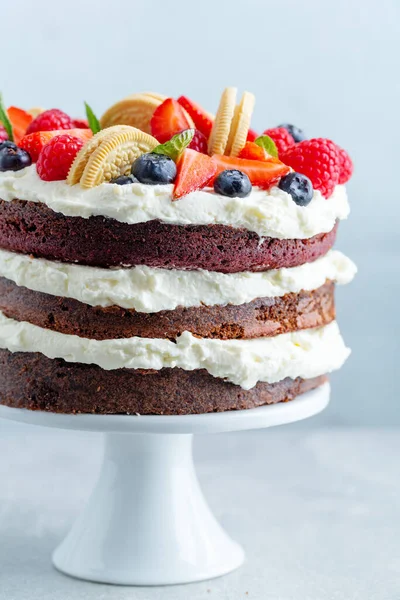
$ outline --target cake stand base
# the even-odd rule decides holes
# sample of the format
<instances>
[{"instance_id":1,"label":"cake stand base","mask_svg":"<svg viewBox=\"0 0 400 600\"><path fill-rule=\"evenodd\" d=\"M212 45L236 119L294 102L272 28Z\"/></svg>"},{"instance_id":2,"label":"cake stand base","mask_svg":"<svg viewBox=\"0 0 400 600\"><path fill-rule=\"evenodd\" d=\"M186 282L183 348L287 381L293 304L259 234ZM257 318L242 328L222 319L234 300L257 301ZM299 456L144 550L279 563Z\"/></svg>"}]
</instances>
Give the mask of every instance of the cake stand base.
<instances>
[{"instance_id":1,"label":"cake stand base","mask_svg":"<svg viewBox=\"0 0 400 600\"><path fill-rule=\"evenodd\" d=\"M193 434L262 428L291 422L306 418L322 411L329 402L329 384L300 396L291 402L241 411L200 415L173 416L99 415L65 415L30 411L0 406L0 417L45 426L105 432L106 436L104 461L98 482L86 507L63 542L53 554L53 562L56 568L69 575L91 581L125 585L160 585L193 582L212 578L228 573L241 565L244 559L243 549L228 537L209 509L201 491L194 468L192 453Z\"/></svg>"}]
</instances>

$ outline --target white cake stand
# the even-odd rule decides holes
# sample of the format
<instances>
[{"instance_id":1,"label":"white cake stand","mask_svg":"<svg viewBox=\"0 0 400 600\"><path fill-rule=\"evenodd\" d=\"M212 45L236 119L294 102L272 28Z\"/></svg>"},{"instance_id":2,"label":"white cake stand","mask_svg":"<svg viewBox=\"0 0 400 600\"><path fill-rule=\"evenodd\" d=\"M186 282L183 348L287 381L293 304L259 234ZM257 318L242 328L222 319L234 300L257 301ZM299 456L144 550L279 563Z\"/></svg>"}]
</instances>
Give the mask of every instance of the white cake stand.
<instances>
[{"instance_id":1,"label":"white cake stand","mask_svg":"<svg viewBox=\"0 0 400 600\"><path fill-rule=\"evenodd\" d=\"M201 492L194 468L192 453L192 434L235 431L269 427L297 421L316 414L325 408L329 401L329 383L301 396L291 402L234 412L181 416L93 415L69 415L37 412L0 406L0 417L25 423L58 428L102 432L106 434L105 456L98 482L86 507L65 539L53 554L53 564L63 573L90 581L129 585L155 585L184 583L213 578L227 573L239 567L244 561L244 552L238 544L230 539L213 516Z\"/></svg>"}]
</instances>

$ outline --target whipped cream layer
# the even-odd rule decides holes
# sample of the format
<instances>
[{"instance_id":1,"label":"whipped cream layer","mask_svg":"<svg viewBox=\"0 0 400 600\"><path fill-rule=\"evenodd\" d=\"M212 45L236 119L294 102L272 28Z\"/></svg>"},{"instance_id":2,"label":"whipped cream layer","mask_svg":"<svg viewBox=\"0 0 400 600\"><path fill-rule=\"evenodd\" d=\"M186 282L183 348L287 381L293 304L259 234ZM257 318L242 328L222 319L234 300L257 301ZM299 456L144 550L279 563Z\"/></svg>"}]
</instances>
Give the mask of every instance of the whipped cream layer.
<instances>
[{"instance_id":1,"label":"whipped cream layer","mask_svg":"<svg viewBox=\"0 0 400 600\"><path fill-rule=\"evenodd\" d=\"M246 340L222 340L197 338L186 331L173 342L166 339L131 338L125 339L94 340L44 329L26 322L20 322L7 318L0 312L0 347L13 352L39 352L51 359L61 358L68 362L95 364L106 370L123 368L144 369L181 368L185 370L205 369L215 377L221 378L247 389L254 387L259 381L272 383L290 377L312 378L340 368L350 353L343 343L336 321L324 327L282 334L275 337Z\"/></svg>"},{"instance_id":2,"label":"whipped cream layer","mask_svg":"<svg viewBox=\"0 0 400 600\"><path fill-rule=\"evenodd\" d=\"M313 199L307 207L301 207L295 204L290 195L276 187L266 191L255 187L247 198L230 198L216 194L211 188L194 192L176 201L171 201L172 185L146 185L138 183L122 186L105 183L88 190L82 189L79 184L70 187L65 181L46 182L41 180L37 174L35 164L20 171L14 172L0 172L0 198L8 202L16 198L33 202L42 202L54 211L68 216L88 218L92 216L105 216L130 224L159 220L166 223L184 225L201 225L220 224L250 230L262 237L269 237L281 239L306 239L332 230L337 219L346 219L349 213L349 206L344 186L338 184L330 198L326 200L319 191L314 191Z\"/></svg>"},{"instance_id":3,"label":"whipped cream layer","mask_svg":"<svg viewBox=\"0 0 400 600\"><path fill-rule=\"evenodd\" d=\"M306 263L298 267L277 269L264 272L245 272L229 274L200 270L196 271L172 270L139 266L123 269L107 269L49 261L7 251L0 249L0 275L31 290L58 296L71 298L93 306L109 307L115 305L140 312L152 313L164 310L173 310L179 306L187 307L223 305L231 304L238 305L249 302L257 298L282 296L288 293L297 293L303 290L311 291L323 285L327 279L340 284L345 284L351 281L356 272L356 267L352 261L339 251L331 250L324 256L311 263Z\"/></svg>"}]
</instances>

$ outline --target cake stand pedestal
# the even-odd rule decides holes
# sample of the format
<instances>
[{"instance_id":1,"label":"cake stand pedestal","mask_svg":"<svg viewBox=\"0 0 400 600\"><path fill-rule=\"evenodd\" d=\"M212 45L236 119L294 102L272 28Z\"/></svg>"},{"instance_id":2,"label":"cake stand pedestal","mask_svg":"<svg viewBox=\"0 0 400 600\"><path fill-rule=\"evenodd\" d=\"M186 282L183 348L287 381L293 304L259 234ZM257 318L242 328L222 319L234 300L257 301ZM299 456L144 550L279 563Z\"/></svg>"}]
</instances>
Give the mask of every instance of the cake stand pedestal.
<instances>
[{"instance_id":1,"label":"cake stand pedestal","mask_svg":"<svg viewBox=\"0 0 400 600\"><path fill-rule=\"evenodd\" d=\"M329 385L326 384L289 402L247 410L199 415L174 416L98 415L69 415L37 412L0 406L0 417L37 425L68 429L104 432L106 436L104 460L99 479L86 507L65 539L53 554L53 564L63 573L90 581L128 585L156 585L186 583L212 578L225 574L239 567L244 562L244 552L238 544L230 539L213 516L202 494L195 472L192 454L192 434L247 430L284 424L307 418L323 410L329 401Z\"/></svg>"}]
</instances>

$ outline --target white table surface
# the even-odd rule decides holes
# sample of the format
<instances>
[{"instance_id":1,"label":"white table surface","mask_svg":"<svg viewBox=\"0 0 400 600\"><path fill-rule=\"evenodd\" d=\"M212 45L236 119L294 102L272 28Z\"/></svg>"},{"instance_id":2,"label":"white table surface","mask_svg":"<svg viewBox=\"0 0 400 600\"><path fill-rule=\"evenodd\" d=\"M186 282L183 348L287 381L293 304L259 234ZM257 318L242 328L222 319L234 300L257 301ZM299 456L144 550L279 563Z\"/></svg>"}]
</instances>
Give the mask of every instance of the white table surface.
<instances>
[{"instance_id":1,"label":"white table surface","mask_svg":"<svg viewBox=\"0 0 400 600\"><path fill-rule=\"evenodd\" d=\"M263 600L400 600L400 480L399 475L400 435L398 430L336 429L319 428L317 416L312 422L263 431L197 437L195 454L200 480L211 507L229 533L246 547L247 559L245 566L228 576L207 582L185 586L158 588L128 588L86 583L59 574L51 566L50 553L62 538L85 502L96 478L101 458L101 435L50 430L0 421L0 600L185 600L214 599L235 600L251 598Z\"/></svg>"}]
</instances>

